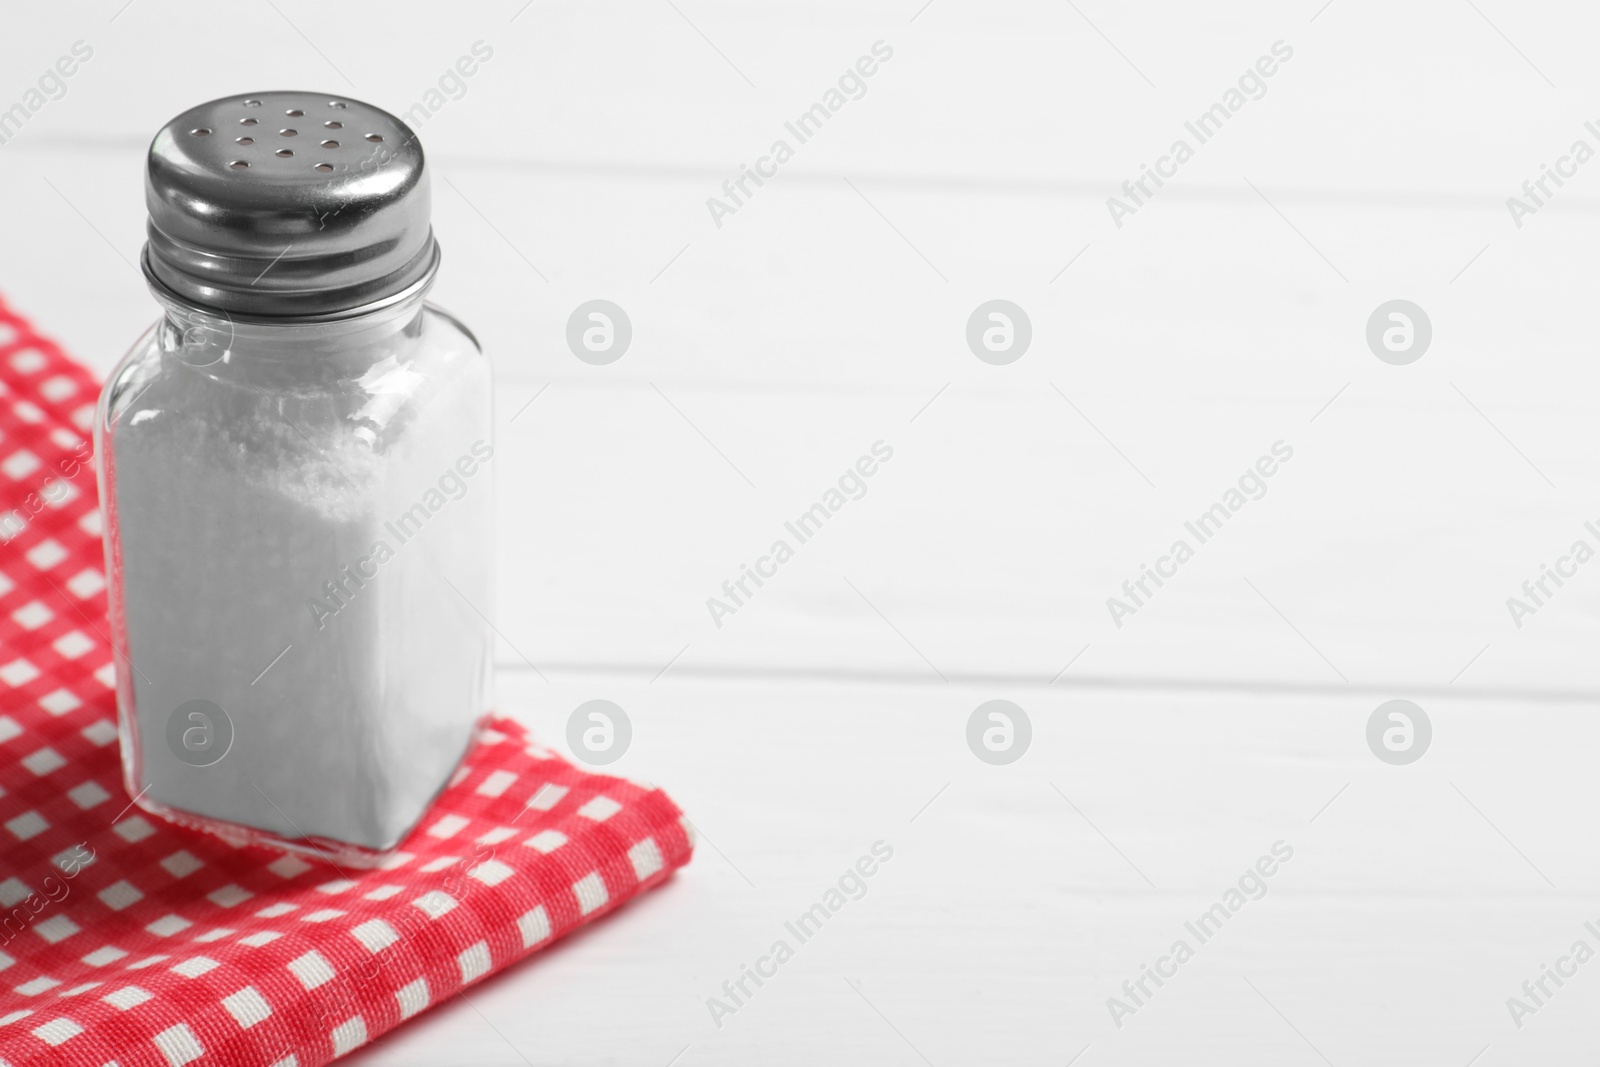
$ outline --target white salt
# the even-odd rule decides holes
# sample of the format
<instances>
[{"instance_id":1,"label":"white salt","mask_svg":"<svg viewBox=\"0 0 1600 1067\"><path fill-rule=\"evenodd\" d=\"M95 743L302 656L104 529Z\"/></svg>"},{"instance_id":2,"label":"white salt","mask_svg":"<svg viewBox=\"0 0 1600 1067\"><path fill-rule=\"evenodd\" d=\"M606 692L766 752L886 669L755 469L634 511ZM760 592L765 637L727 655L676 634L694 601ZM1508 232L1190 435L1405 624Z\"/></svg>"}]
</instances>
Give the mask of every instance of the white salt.
<instances>
[{"instance_id":1,"label":"white salt","mask_svg":"<svg viewBox=\"0 0 1600 1067\"><path fill-rule=\"evenodd\" d=\"M196 368L156 340L125 363L106 416L108 508L123 588L113 603L131 664L119 663L119 689L131 718L130 788L166 815L193 822L237 824L284 840L317 839L378 851L390 848L418 821L469 745L487 701L491 420L487 363L453 319L414 307L358 327L233 327L225 360ZM210 766L192 766L168 746L168 719L190 700L211 701L230 719L235 737L225 757Z\"/></svg>"}]
</instances>

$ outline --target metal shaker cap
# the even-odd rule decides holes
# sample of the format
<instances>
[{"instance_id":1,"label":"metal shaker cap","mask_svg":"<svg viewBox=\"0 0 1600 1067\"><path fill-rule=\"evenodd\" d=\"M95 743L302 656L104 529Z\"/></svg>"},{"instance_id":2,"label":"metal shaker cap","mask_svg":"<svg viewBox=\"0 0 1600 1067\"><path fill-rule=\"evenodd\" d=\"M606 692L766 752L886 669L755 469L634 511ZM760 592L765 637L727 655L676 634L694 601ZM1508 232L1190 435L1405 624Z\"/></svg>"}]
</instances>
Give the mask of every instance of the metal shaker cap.
<instances>
[{"instance_id":1,"label":"metal shaker cap","mask_svg":"<svg viewBox=\"0 0 1600 1067\"><path fill-rule=\"evenodd\" d=\"M438 266L439 252L430 227L430 194L422 147L409 127L388 112L347 97L292 90L234 95L199 105L177 116L158 132L150 147L146 172L147 242L141 263L152 285L182 300L245 318L335 319L391 303L429 284Z\"/></svg>"}]
</instances>

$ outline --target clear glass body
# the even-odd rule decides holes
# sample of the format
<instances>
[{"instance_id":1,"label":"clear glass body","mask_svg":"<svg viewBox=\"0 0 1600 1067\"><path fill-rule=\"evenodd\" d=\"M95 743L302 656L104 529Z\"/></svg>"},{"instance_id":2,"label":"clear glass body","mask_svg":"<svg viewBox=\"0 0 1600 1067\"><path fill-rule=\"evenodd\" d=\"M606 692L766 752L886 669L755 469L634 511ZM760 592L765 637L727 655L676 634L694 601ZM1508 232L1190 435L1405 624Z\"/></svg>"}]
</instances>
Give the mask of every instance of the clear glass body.
<instances>
[{"instance_id":1,"label":"clear glass body","mask_svg":"<svg viewBox=\"0 0 1600 1067\"><path fill-rule=\"evenodd\" d=\"M490 660L492 406L490 364L463 325L417 295L391 307L337 322L297 325L244 323L161 298L167 312L123 359L103 389L96 426L124 771L129 792L151 813L228 836L366 865L379 861L416 825L466 753L487 710Z\"/></svg>"}]
</instances>

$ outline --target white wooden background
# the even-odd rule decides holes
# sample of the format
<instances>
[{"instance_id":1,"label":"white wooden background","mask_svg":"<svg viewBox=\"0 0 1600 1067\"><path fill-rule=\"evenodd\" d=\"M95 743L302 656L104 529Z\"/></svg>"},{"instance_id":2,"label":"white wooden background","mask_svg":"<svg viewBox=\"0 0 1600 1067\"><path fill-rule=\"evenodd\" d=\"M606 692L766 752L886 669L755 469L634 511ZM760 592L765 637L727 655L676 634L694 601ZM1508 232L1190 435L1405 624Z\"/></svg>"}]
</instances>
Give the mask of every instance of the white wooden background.
<instances>
[{"instance_id":1,"label":"white wooden background","mask_svg":"<svg viewBox=\"0 0 1600 1067\"><path fill-rule=\"evenodd\" d=\"M632 715L636 740L617 770L666 785L704 834L697 860L662 891L351 1058L361 1064L1152 1063L1577 1063L1600 1039L1600 966L1585 968L1519 1031L1504 1004L1600 917L1600 850L1594 843L1600 593L1590 567L1517 630L1504 602L1600 517L1593 282L1600 229L1600 162L1589 164L1518 230L1504 204L1600 117L1594 11L1581 4L1472 0L1186 3L658 0L326 5L103 1L10 9L0 39L0 107L81 38L95 57L0 153L0 292L103 373L155 314L138 274L143 146L172 113L230 91L319 86L403 112L480 39L495 55L421 131L436 173L435 224L447 256L435 297L478 330L498 368L500 703L556 743L578 702L608 697ZM1270 888L1119 1031L1104 1004L1280 837L1297 850ZM872 886L719 1030L704 1003L879 838L896 852ZM705 600L880 438L896 458L740 613L714 628ZM1118 630L1104 603L1280 438L1296 457L1145 609ZM1281 38L1295 55L1154 200L1116 229L1104 202ZM895 58L720 230L704 203L881 38ZM1434 719L1434 748L1413 767L1387 767L1365 748L1366 717L1388 697L1417 699ZM1033 749L1015 766L988 767L965 749L966 716L995 696L1018 701L1035 723ZM622 304L634 323L634 347L613 366L586 366L564 348L566 316L596 296ZM1372 308L1398 296L1421 303L1434 323L1433 349L1407 368L1378 362L1362 337ZM979 363L962 336L973 307L1000 296L1028 310L1034 347L1006 368Z\"/></svg>"}]
</instances>

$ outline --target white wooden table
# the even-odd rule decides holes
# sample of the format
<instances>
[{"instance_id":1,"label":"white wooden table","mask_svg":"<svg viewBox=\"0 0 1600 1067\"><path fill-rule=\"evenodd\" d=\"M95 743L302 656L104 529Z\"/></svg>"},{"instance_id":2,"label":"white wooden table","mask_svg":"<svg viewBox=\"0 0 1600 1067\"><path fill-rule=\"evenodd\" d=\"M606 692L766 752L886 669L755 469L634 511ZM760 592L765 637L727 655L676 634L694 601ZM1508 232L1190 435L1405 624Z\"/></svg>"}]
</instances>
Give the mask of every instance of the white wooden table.
<instances>
[{"instance_id":1,"label":"white wooden table","mask_svg":"<svg viewBox=\"0 0 1600 1067\"><path fill-rule=\"evenodd\" d=\"M142 240L141 152L157 125L199 99L268 87L328 86L403 113L480 39L494 54L425 125L445 267L435 297L474 326L497 360L500 703L554 742L577 703L602 696L628 709L635 742L616 770L665 785L703 833L695 862L661 891L351 1057L359 1064L1152 1063L1575 1063L1600 1041L1600 964L1583 967L1517 1029L1505 1003L1600 921L1600 851L1594 845L1600 565L1584 568L1518 629L1505 603L1600 518L1592 283L1600 226L1600 162L1581 167L1517 228L1505 201L1583 137L1600 93L1592 11L1574 3L1076 4L623 2L229 7L108 0L10 13L0 47L0 108L81 38L94 56L0 151L0 292L104 373L155 313L133 265ZM720 628L705 605L880 439L895 457ZM1105 605L1280 440L1294 458L1120 628ZM705 205L880 39L894 57L719 228ZM1280 839L1294 858L1119 1029L1106 1006ZM731 1018L712 1020L714 997L880 839L895 856ZM1294 56L1119 229L1105 205L1281 39ZM1389 767L1366 748L1367 716L1394 696L1423 705L1435 735L1420 763ZM591 367L565 348L567 316L595 297L626 308L635 340L619 362ZM1023 760L990 767L966 748L967 716L996 697L1025 707L1035 735ZM1392 367L1367 350L1367 316L1396 297L1424 307L1435 335L1423 359ZM978 361L963 336L974 307L1000 297L1027 310L1033 346L1007 367Z\"/></svg>"}]
</instances>

